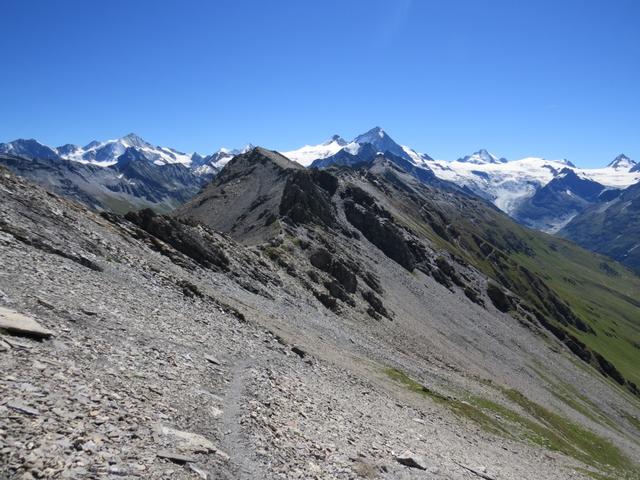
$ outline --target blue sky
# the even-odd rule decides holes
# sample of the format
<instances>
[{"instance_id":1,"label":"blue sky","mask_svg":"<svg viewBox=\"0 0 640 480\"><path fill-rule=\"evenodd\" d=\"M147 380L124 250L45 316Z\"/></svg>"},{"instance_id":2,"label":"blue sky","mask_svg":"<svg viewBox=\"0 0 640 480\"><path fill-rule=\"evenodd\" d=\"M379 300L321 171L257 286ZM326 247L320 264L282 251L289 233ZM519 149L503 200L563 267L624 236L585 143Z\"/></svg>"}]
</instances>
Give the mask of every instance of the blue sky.
<instances>
[{"instance_id":1,"label":"blue sky","mask_svg":"<svg viewBox=\"0 0 640 480\"><path fill-rule=\"evenodd\" d=\"M30 136L52 145L118 137L132 131L157 144L208 153L222 146L240 146L248 142L283 150L321 141L337 132L348 139L376 125L384 127L394 139L438 158L452 159L483 147L511 159L529 155L569 159L582 166L602 165L622 151L640 161L640 2L633 0L476 1L384 0L267 0L170 1L2 0L3 28L0 52L4 67L0 79L0 142Z\"/></svg>"}]
</instances>

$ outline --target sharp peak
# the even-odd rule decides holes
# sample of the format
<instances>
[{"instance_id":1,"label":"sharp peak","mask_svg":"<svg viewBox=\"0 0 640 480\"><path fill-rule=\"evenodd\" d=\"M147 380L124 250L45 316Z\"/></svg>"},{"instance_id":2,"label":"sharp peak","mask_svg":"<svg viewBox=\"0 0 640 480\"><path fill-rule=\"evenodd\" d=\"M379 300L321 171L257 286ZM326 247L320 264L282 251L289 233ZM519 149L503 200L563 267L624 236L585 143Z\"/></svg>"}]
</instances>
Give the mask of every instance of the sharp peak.
<instances>
[{"instance_id":1,"label":"sharp peak","mask_svg":"<svg viewBox=\"0 0 640 480\"><path fill-rule=\"evenodd\" d=\"M334 134L328 139L324 142L323 141L323 145L328 145L334 142L336 142L340 145L346 145L347 143L344 139L343 137L338 134Z\"/></svg>"},{"instance_id":2,"label":"sharp peak","mask_svg":"<svg viewBox=\"0 0 640 480\"><path fill-rule=\"evenodd\" d=\"M131 132L124 136L119 138L118 141L127 143L133 146L149 146L150 144L145 140L141 137L135 133Z\"/></svg>"},{"instance_id":3,"label":"sharp peak","mask_svg":"<svg viewBox=\"0 0 640 480\"><path fill-rule=\"evenodd\" d=\"M143 139L139 135L134 132L131 132L127 134L119 138L124 139Z\"/></svg>"},{"instance_id":4,"label":"sharp peak","mask_svg":"<svg viewBox=\"0 0 640 480\"><path fill-rule=\"evenodd\" d=\"M623 153L621 153L612 160L608 165L610 167L616 167L621 164L625 164L631 167L637 164L637 162L636 162L629 157Z\"/></svg>"},{"instance_id":5,"label":"sharp peak","mask_svg":"<svg viewBox=\"0 0 640 480\"><path fill-rule=\"evenodd\" d=\"M393 143L397 144L388 134L385 130L378 126L376 126L366 132L359 135L352 142L360 144L369 143L376 143L381 141L388 143Z\"/></svg>"},{"instance_id":6,"label":"sharp peak","mask_svg":"<svg viewBox=\"0 0 640 480\"><path fill-rule=\"evenodd\" d=\"M382 127L378 126L376 126L358 136L362 136L372 134L377 134L382 137L382 136L387 135L385 131Z\"/></svg>"}]
</instances>

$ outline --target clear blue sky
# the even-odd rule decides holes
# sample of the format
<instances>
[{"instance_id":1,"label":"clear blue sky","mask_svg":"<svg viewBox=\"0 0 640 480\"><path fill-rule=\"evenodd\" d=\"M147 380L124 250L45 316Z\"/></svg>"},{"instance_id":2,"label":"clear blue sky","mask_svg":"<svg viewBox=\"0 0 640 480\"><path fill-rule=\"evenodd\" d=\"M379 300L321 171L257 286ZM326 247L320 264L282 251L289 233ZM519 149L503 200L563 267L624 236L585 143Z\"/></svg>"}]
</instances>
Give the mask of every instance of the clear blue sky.
<instances>
[{"instance_id":1,"label":"clear blue sky","mask_svg":"<svg viewBox=\"0 0 640 480\"><path fill-rule=\"evenodd\" d=\"M172 1L2 0L2 23L0 91L0 142L30 136L52 145L112 138L134 131L154 143L207 154L221 146L240 146L248 142L282 150L322 141L336 132L348 138L379 124L397 140L438 158L454 158L483 147L509 158L537 155L549 158L567 158L582 166L603 164L622 151L640 160L640 2L633 0L539 0L535 1L423 0L264 0Z\"/></svg>"}]
</instances>

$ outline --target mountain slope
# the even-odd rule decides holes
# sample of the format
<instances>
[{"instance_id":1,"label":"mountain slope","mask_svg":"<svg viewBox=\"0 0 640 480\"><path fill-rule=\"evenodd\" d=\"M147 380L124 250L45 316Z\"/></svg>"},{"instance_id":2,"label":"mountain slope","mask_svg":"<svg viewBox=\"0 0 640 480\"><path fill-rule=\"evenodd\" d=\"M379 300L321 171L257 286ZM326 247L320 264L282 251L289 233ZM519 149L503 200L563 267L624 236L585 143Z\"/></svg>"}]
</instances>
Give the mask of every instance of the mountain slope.
<instances>
[{"instance_id":1,"label":"mountain slope","mask_svg":"<svg viewBox=\"0 0 640 480\"><path fill-rule=\"evenodd\" d=\"M589 249L613 258L640 273L640 183L626 188L614 199L587 209L578 215L558 233L561 235Z\"/></svg>"},{"instance_id":2,"label":"mountain slope","mask_svg":"<svg viewBox=\"0 0 640 480\"><path fill-rule=\"evenodd\" d=\"M229 162L225 181L202 192L200 210L229 205L224 192L257 198L255 185L281 199L258 205L278 216L257 245L249 210L237 209L232 236L252 245L247 247L194 221L144 212L99 216L2 171L0 177L0 250L6 275L0 276L0 304L35 317L56 334L56 341L0 338L21 346L3 352L0 361L5 371L20 371L30 384L3 377L2 422L8 444L0 461L0 472L9 476L67 471L79 477L98 472L165 478L193 478L193 468L217 478L354 478L359 475L414 479L428 475L463 480L473 470L494 478L543 479L585 479L588 472L613 479L637 476L638 402L586 364L578 365L570 351L536 323L499 311L506 295L514 305L523 305L515 293L497 295L486 275L455 253L456 235L446 218L450 211L460 237L497 235L495 242L511 256L518 245L513 222L475 198L425 185L382 156L361 170L304 171L272 152L258 149ZM505 221L501 229L473 230L473 224L483 218ZM406 466L406 454L427 466L432 474ZM27 416L24 407L36 409L46 426ZM20 446L35 441L27 459ZM613 263L623 280L633 282Z\"/></svg>"},{"instance_id":3,"label":"mountain slope","mask_svg":"<svg viewBox=\"0 0 640 480\"><path fill-rule=\"evenodd\" d=\"M255 209L255 218L268 216L276 220L256 235L255 220L239 210L225 231L248 245L268 245L263 250L293 277L305 279L302 283L312 296L345 320L362 312L382 322L393 320L394 336L405 351L421 351L414 339L427 343L422 328L438 328L449 340L438 337L439 347L428 341L430 353L460 362L458 339L465 338L486 358L482 360L465 349L465 369L473 368L466 362L472 358L486 369L503 368L505 363L497 357L505 353L515 364L523 365L506 352L486 349L482 335L463 333L462 310L472 305L469 320L476 323L482 310L494 318L511 317L511 322L529 331L526 342L549 342L550 350L572 358L571 370L585 368L598 378L605 379L614 392L620 387L638 397L637 347L640 307L632 295L640 286L640 280L616 264L582 250L568 242L524 229L474 196L425 184L398 167L394 159L379 156L357 169L339 166L320 171L270 166L278 172L268 184L279 193L264 202L256 202L261 196L252 188L241 190ZM229 163L234 173L227 181L219 181L177 213L183 220L197 220L220 227L215 214L207 218L202 212L216 212L228 207L224 192L238 185L235 180L255 172L241 156ZM498 336L505 332L493 320L488 320L487 333ZM403 370L422 379L425 375L404 365ZM261 163L272 161L264 152L254 151L252 156L262 156ZM413 385L403 374L392 374L408 385ZM305 264L326 273L306 272ZM550 369L548 360L532 362ZM371 269L370 259L380 263L380 267ZM450 293L437 299L434 291ZM382 341L384 337L381 330L373 334ZM449 312L436 314L446 304ZM197 206L196 215L191 215L191 206ZM263 178L262 170L255 170L257 176Z\"/></svg>"},{"instance_id":4,"label":"mountain slope","mask_svg":"<svg viewBox=\"0 0 640 480\"><path fill-rule=\"evenodd\" d=\"M225 193L230 180L222 177L177 213L180 217L197 219L251 243L276 235L273 229L255 234L256 218L268 217L270 221L283 215L296 219L297 205L306 205L307 217L301 216L303 223L313 221L349 235L349 227L338 221L341 206L349 223L357 228L376 246L411 271L423 262L427 251L437 245L472 265L521 298L523 307L511 306L522 319L549 330L585 361L637 394L638 372L632 367L638 355L631 343L602 339L614 330L623 338L636 338L638 306L632 299L640 281L617 266L608 264L603 258L596 258L567 242L526 230L472 196L427 185L397 166L394 160L378 156L367 168L369 193L377 178L381 185L359 201L352 205L344 200L339 206L329 202L327 195L334 197L338 184L328 179L314 179L312 171L302 173L306 180L298 179L297 169L277 169L278 173L268 182L270 191L281 192L265 200L259 189L239 187L243 193L233 192L234 197L248 195L243 201L253 205L250 218L242 207L221 225L215 212L228 210L229 204ZM251 176L256 159L238 157L229 165L234 188L241 168L245 175ZM442 268L430 263L421 267L429 274L440 276ZM398 226L382 222L379 226L375 217L391 214ZM388 213L377 213L371 217L374 199L384 205ZM344 198L361 195L347 186L340 196ZM617 325L600 320L614 312L618 315ZM353 181L353 169L336 170L348 180ZM477 288L463 282L466 293L472 297L477 294ZM251 155L263 157L262 162L271 163L263 152L253 151ZM584 288L594 288L593 296L584 297ZM319 182L327 183L326 187L314 188ZM371 238L362 230L373 229ZM618 295L610 295L614 284ZM612 280L609 272L614 270L616 277ZM202 212L211 212L209 218Z\"/></svg>"}]
</instances>

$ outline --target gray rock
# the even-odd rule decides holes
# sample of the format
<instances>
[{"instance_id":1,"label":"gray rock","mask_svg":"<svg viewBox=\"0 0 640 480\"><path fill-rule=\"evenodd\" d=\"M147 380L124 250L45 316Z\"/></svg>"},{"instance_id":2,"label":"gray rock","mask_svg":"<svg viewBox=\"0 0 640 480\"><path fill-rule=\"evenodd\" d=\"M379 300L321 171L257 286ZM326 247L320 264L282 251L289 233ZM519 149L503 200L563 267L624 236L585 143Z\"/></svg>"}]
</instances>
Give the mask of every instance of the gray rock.
<instances>
[{"instance_id":1,"label":"gray rock","mask_svg":"<svg viewBox=\"0 0 640 480\"><path fill-rule=\"evenodd\" d=\"M33 318L19 313L13 310L2 307L0 307L0 330L4 330L10 333L14 334L39 338L48 338L52 336L53 332L45 328L41 325Z\"/></svg>"},{"instance_id":2,"label":"gray rock","mask_svg":"<svg viewBox=\"0 0 640 480\"><path fill-rule=\"evenodd\" d=\"M197 460L192 457L183 454L179 452L168 450L161 450L156 453L156 457L167 459L175 463L182 464L194 462Z\"/></svg>"},{"instance_id":3,"label":"gray rock","mask_svg":"<svg viewBox=\"0 0 640 480\"><path fill-rule=\"evenodd\" d=\"M40 412L35 409L18 402L9 402L6 406L11 409L24 414L31 416L39 416Z\"/></svg>"},{"instance_id":4,"label":"gray rock","mask_svg":"<svg viewBox=\"0 0 640 480\"><path fill-rule=\"evenodd\" d=\"M410 451L407 450L400 454L401 455L396 456L396 460L401 464L408 467L417 469L422 470L426 470L427 468L424 460Z\"/></svg>"}]
</instances>

